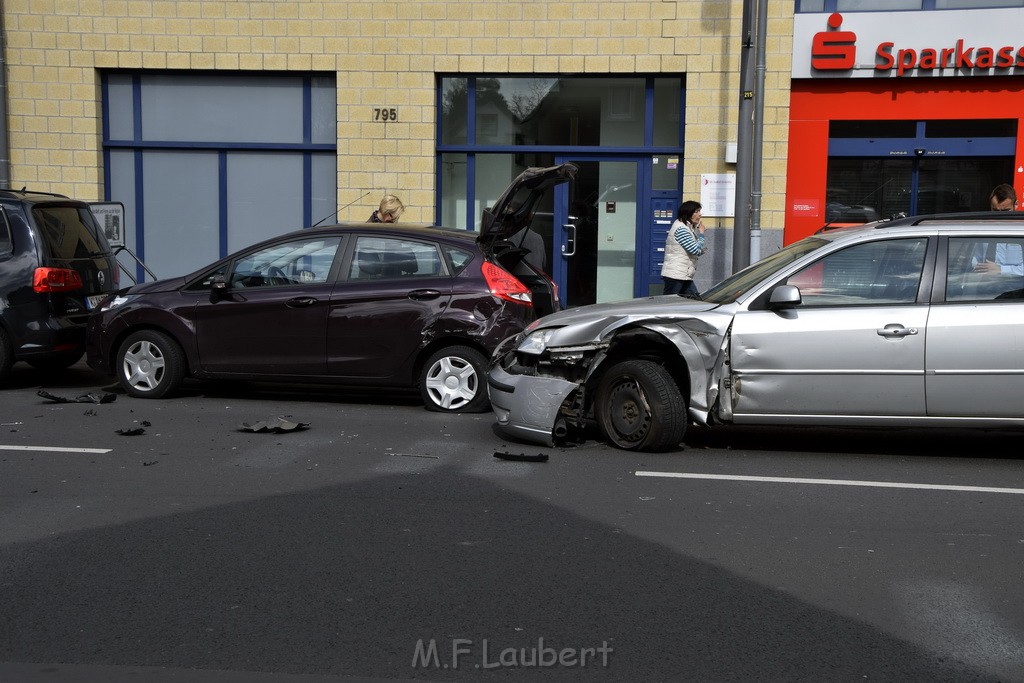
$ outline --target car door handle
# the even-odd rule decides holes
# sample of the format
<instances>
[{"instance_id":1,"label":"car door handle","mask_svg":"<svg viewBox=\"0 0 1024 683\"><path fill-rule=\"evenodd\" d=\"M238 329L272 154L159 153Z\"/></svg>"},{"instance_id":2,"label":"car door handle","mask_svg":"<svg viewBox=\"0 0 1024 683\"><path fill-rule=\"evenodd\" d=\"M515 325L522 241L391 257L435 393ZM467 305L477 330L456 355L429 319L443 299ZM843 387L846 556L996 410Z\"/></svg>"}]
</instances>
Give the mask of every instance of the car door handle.
<instances>
[{"instance_id":1,"label":"car door handle","mask_svg":"<svg viewBox=\"0 0 1024 683\"><path fill-rule=\"evenodd\" d=\"M286 302L286 306L292 308L297 308L310 306L317 303L318 299L311 297L298 297L290 299Z\"/></svg>"},{"instance_id":2,"label":"car door handle","mask_svg":"<svg viewBox=\"0 0 1024 683\"><path fill-rule=\"evenodd\" d=\"M429 289L420 289L418 290L413 290L408 293L408 298L419 301L439 298L441 295L440 291Z\"/></svg>"},{"instance_id":3,"label":"car door handle","mask_svg":"<svg viewBox=\"0 0 1024 683\"><path fill-rule=\"evenodd\" d=\"M907 328L899 324L887 324L884 328L877 330L877 335L888 338L900 338L911 335L915 335L919 332L917 328Z\"/></svg>"}]
</instances>

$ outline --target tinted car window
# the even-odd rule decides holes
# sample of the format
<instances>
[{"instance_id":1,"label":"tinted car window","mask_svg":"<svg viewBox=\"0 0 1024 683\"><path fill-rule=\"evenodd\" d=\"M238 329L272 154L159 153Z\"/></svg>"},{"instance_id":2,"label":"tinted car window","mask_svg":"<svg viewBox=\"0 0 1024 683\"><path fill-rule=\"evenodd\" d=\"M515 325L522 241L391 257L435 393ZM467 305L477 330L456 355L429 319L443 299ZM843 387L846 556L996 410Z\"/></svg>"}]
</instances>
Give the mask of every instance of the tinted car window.
<instances>
[{"instance_id":1,"label":"tinted car window","mask_svg":"<svg viewBox=\"0 0 1024 683\"><path fill-rule=\"evenodd\" d=\"M470 263L473 257L473 253L462 249L446 245L441 246L451 266L453 273L458 274Z\"/></svg>"},{"instance_id":2,"label":"tinted car window","mask_svg":"<svg viewBox=\"0 0 1024 683\"><path fill-rule=\"evenodd\" d=\"M231 286L244 288L282 286L300 284L314 284L327 282L330 272L341 238L331 237L298 240L276 245L254 252L239 259L236 263L231 276Z\"/></svg>"},{"instance_id":3,"label":"tinted car window","mask_svg":"<svg viewBox=\"0 0 1024 683\"><path fill-rule=\"evenodd\" d=\"M84 258L107 252L109 248L105 239L97 228L92 213L88 209L77 207L36 206L32 211L34 221L38 227L50 257L61 259Z\"/></svg>"},{"instance_id":4,"label":"tinted car window","mask_svg":"<svg viewBox=\"0 0 1024 683\"><path fill-rule=\"evenodd\" d=\"M926 254L927 238L881 240L857 245L832 253L788 278L787 283L799 287L803 306L866 305L913 303L916 299Z\"/></svg>"},{"instance_id":5,"label":"tinted car window","mask_svg":"<svg viewBox=\"0 0 1024 683\"><path fill-rule=\"evenodd\" d=\"M6 212L0 209L0 254L10 251L12 248L12 241L10 227L8 223Z\"/></svg>"},{"instance_id":6,"label":"tinted car window","mask_svg":"<svg viewBox=\"0 0 1024 683\"><path fill-rule=\"evenodd\" d=\"M949 243L946 288L946 300L955 302L964 301L990 301L1024 298L1024 237L999 236L991 237L950 238Z\"/></svg>"},{"instance_id":7,"label":"tinted car window","mask_svg":"<svg viewBox=\"0 0 1024 683\"><path fill-rule=\"evenodd\" d=\"M356 241L354 255L349 271L349 280L366 280L425 277L436 276L442 273L441 263L437 248L432 244L394 238L361 236Z\"/></svg>"}]
</instances>

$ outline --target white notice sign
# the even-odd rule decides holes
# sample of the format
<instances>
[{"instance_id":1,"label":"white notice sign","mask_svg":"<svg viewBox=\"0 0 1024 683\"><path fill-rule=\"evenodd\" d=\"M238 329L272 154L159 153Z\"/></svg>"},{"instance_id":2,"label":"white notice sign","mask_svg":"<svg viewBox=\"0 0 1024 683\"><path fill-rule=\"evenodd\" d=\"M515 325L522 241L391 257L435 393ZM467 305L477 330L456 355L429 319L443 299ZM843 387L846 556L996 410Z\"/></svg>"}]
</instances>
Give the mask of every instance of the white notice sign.
<instances>
[{"instance_id":1,"label":"white notice sign","mask_svg":"<svg viewBox=\"0 0 1024 683\"><path fill-rule=\"evenodd\" d=\"M700 202L702 206L702 215L710 217L734 217L736 180L735 174L701 174L701 189Z\"/></svg>"}]
</instances>

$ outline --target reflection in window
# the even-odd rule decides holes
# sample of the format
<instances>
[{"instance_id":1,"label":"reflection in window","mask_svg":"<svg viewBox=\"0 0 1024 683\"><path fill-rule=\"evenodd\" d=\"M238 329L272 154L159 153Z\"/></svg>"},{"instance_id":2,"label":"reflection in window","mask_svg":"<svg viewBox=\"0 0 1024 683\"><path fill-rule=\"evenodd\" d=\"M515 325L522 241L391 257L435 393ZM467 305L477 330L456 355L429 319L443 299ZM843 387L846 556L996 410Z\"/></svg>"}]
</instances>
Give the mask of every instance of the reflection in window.
<instances>
[{"instance_id":1,"label":"reflection in window","mask_svg":"<svg viewBox=\"0 0 1024 683\"><path fill-rule=\"evenodd\" d=\"M916 302L928 242L926 238L884 240L852 246L830 254L787 279L787 283L800 289L803 306L871 305L907 304Z\"/></svg>"}]
</instances>

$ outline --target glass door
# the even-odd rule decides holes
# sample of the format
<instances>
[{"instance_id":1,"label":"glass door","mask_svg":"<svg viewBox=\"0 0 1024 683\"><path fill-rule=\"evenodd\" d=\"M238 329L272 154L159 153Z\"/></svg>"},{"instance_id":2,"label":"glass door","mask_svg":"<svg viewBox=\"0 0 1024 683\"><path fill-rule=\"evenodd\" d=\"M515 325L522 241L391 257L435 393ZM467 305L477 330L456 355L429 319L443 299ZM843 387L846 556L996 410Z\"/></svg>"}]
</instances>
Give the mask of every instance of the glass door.
<instances>
[{"instance_id":1,"label":"glass door","mask_svg":"<svg viewBox=\"0 0 1024 683\"><path fill-rule=\"evenodd\" d=\"M640 191L640 164L638 160L621 160L609 161L560 158L557 162L571 161L580 167L574 180L559 188L556 197L552 274L559 287L563 306L569 307L628 299L634 297L640 254L641 201L644 195Z\"/></svg>"}]
</instances>

